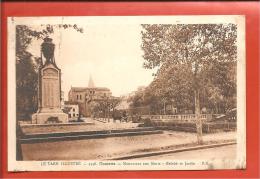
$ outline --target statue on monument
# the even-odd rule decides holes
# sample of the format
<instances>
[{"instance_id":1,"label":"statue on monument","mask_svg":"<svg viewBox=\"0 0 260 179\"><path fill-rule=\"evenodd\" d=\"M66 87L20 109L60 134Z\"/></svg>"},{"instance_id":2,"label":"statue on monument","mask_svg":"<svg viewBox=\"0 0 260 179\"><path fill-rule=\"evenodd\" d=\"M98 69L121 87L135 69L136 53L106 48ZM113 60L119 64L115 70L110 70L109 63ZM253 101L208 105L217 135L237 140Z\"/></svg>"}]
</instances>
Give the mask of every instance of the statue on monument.
<instances>
[{"instance_id":1,"label":"statue on monument","mask_svg":"<svg viewBox=\"0 0 260 179\"><path fill-rule=\"evenodd\" d=\"M44 38L44 41L41 46L41 55L42 53L45 58L46 60L45 64L46 63L55 63L54 56L55 44L52 43L52 39L48 37Z\"/></svg>"},{"instance_id":2,"label":"statue on monument","mask_svg":"<svg viewBox=\"0 0 260 179\"><path fill-rule=\"evenodd\" d=\"M32 115L32 123L40 124L51 123L64 123L68 122L68 115L64 113L61 108L61 70L57 66L55 62L54 52L55 48L55 44L53 43L51 38L46 37L41 45L41 64L39 68L38 79L38 111ZM43 65L43 57L46 59Z\"/></svg>"}]
</instances>

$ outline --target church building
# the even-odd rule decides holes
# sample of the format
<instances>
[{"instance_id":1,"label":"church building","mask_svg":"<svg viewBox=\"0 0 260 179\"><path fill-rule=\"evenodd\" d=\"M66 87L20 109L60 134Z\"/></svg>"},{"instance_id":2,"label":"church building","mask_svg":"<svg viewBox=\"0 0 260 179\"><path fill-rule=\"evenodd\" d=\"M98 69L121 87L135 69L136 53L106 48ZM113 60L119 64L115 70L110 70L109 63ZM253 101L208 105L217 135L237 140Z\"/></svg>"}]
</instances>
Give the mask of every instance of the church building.
<instances>
[{"instance_id":1,"label":"church building","mask_svg":"<svg viewBox=\"0 0 260 179\"><path fill-rule=\"evenodd\" d=\"M95 87L92 77L90 76L89 80L88 87L71 87L68 96L69 101L74 102L76 102L79 106L79 111L80 115L85 117L89 117L93 114L91 114L91 109L93 106L95 102L102 100L106 100L112 97L112 93L109 88L103 87Z\"/></svg>"}]
</instances>

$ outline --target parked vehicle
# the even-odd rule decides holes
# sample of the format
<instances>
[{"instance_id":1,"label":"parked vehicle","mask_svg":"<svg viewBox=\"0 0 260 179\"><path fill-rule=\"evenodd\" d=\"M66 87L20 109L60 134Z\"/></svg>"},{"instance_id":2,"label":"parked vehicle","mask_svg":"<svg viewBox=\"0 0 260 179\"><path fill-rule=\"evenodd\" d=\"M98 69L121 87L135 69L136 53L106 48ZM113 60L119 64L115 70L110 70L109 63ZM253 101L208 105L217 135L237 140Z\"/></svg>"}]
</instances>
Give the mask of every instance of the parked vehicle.
<instances>
[{"instance_id":1,"label":"parked vehicle","mask_svg":"<svg viewBox=\"0 0 260 179\"><path fill-rule=\"evenodd\" d=\"M214 120L217 121L236 121L237 119L237 108L232 108L234 109L229 110L224 114L215 115Z\"/></svg>"}]
</instances>

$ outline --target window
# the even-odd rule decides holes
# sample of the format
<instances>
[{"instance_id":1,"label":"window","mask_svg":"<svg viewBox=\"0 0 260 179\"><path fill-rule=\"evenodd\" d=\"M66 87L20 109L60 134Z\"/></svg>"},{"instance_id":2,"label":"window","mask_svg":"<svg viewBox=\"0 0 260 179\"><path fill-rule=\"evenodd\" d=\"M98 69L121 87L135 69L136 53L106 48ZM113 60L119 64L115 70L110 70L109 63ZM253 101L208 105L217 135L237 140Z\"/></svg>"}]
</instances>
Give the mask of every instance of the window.
<instances>
[{"instance_id":1,"label":"window","mask_svg":"<svg viewBox=\"0 0 260 179\"><path fill-rule=\"evenodd\" d=\"M77 97L77 101L78 99L78 95L76 95Z\"/></svg>"},{"instance_id":2,"label":"window","mask_svg":"<svg viewBox=\"0 0 260 179\"><path fill-rule=\"evenodd\" d=\"M81 101L82 97L80 94L80 99Z\"/></svg>"},{"instance_id":3,"label":"window","mask_svg":"<svg viewBox=\"0 0 260 179\"><path fill-rule=\"evenodd\" d=\"M73 112L75 112L75 108L73 108Z\"/></svg>"},{"instance_id":4,"label":"window","mask_svg":"<svg viewBox=\"0 0 260 179\"><path fill-rule=\"evenodd\" d=\"M68 117L71 118L71 114L68 114Z\"/></svg>"},{"instance_id":5,"label":"window","mask_svg":"<svg viewBox=\"0 0 260 179\"><path fill-rule=\"evenodd\" d=\"M75 114L73 114L73 117L75 117Z\"/></svg>"}]
</instances>

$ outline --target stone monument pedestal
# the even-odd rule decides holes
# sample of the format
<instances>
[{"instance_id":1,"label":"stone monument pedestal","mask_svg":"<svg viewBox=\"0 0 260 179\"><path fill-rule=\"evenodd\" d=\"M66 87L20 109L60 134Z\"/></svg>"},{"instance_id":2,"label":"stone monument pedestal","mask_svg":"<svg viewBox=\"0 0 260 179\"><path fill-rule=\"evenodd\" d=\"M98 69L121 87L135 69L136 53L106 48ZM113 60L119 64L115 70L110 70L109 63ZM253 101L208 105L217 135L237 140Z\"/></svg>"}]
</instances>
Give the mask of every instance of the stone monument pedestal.
<instances>
[{"instance_id":1,"label":"stone monument pedestal","mask_svg":"<svg viewBox=\"0 0 260 179\"><path fill-rule=\"evenodd\" d=\"M68 114L64 113L61 108L61 96L60 84L61 86L60 79L60 71L55 65L50 63L41 68L39 72L39 88L38 111L34 114L32 116L32 123L35 124L61 123L68 123Z\"/></svg>"},{"instance_id":2,"label":"stone monument pedestal","mask_svg":"<svg viewBox=\"0 0 260 179\"><path fill-rule=\"evenodd\" d=\"M68 114L64 113L61 108L61 70L57 66L54 59L54 49L55 45L52 43L52 39L48 38L45 38L41 49L43 54L46 59L45 63L41 65L39 69L38 80L38 111L32 115L32 123L35 124L61 123L68 123Z\"/></svg>"},{"instance_id":3,"label":"stone monument pedestal","mask_svg":"<svg viewBox=\"0 0 260 179\"><path fill-rule=\"evenodd\" d=\"M68 123L68 115L65 113L62 112L58 113L36 113L32 115L32 123L35 124L40 124L57 123Z\"/></svg>"}]
</instances>

